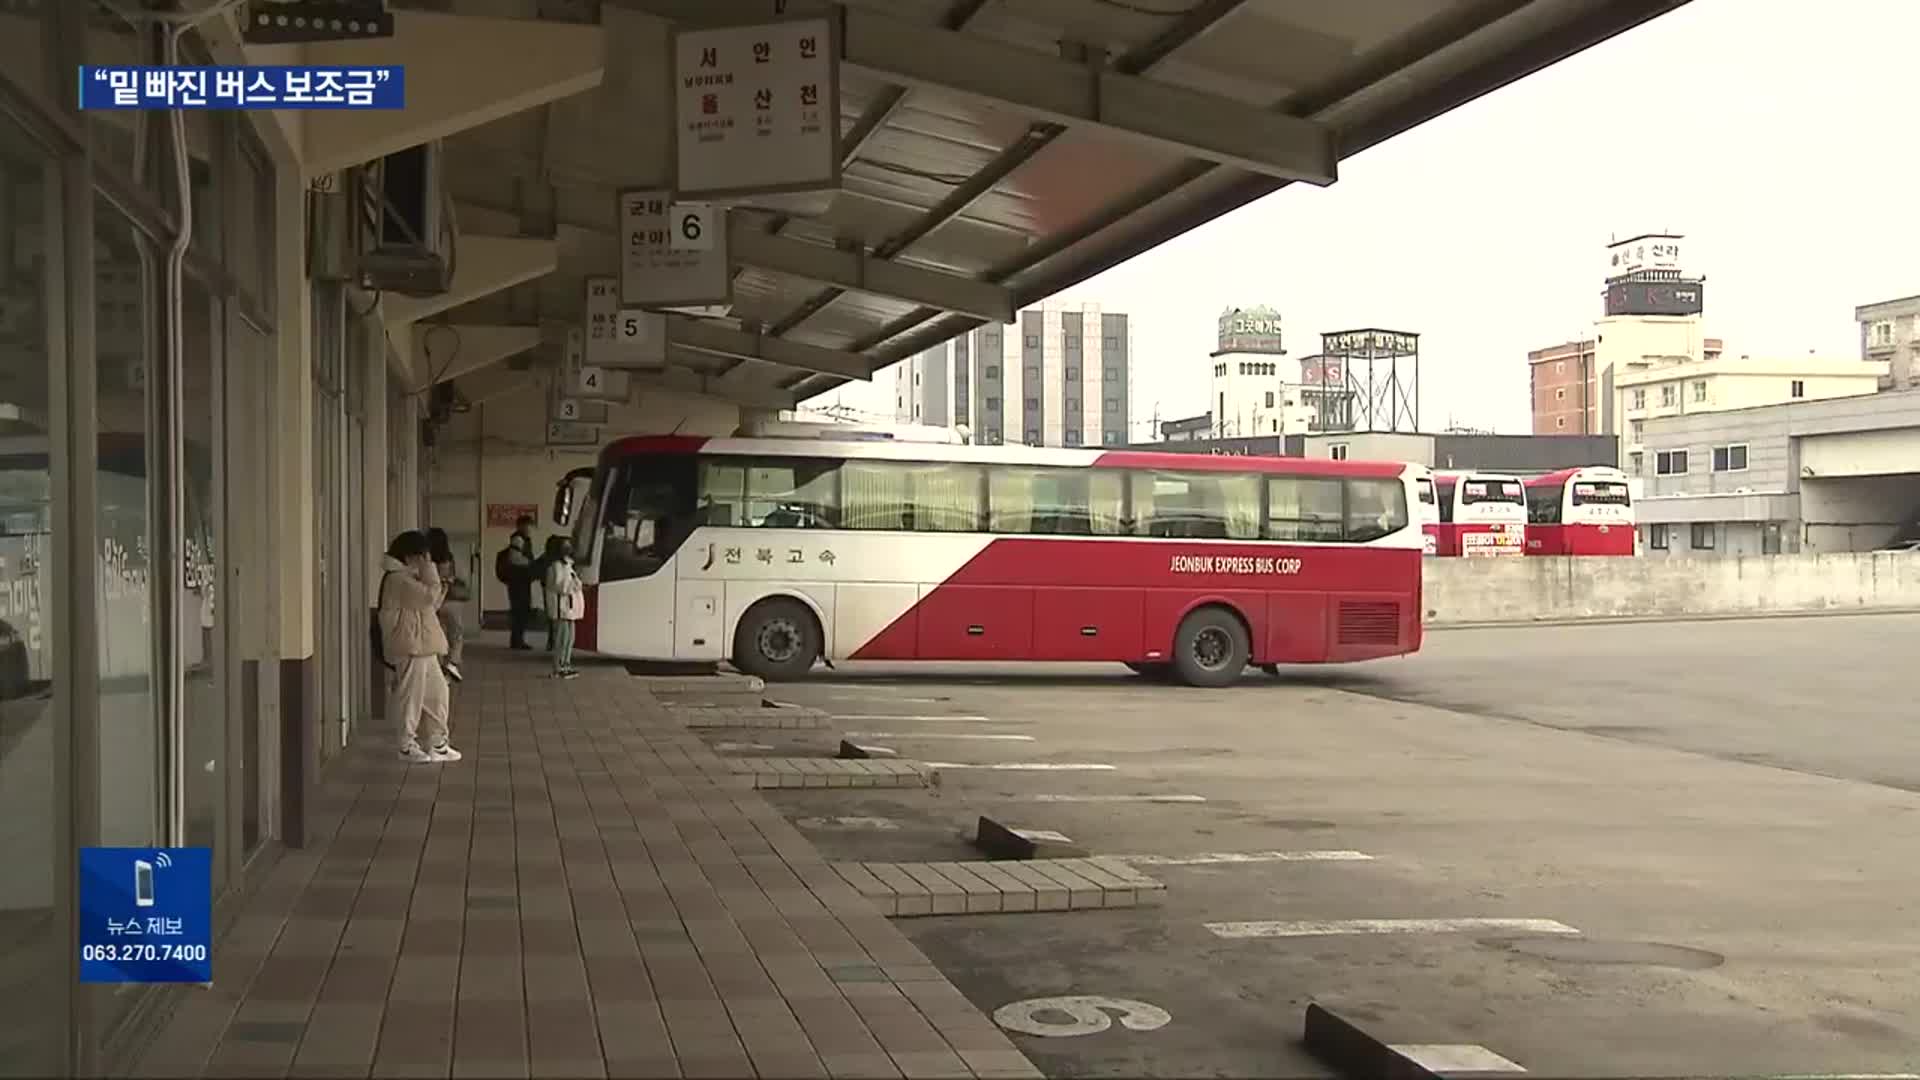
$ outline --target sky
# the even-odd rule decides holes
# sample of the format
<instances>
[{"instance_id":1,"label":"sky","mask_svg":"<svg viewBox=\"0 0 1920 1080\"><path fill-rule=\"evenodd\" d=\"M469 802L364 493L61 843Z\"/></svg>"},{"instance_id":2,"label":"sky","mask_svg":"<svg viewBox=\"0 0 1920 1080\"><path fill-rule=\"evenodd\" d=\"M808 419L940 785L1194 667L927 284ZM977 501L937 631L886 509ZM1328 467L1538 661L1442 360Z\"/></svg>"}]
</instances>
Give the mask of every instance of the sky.
<instances>
[{"instance_id":1,"label":"sky","mask_svg":"<svg viewBox=\"0 0 1920 1080\"><path fill-rule=\"evenodd\" d=\"M1058 304L1094 303L1131 314L1134 350L1133 439L1149 439L1151 421L1204 413L1216 318L1227 306L1271 305L1281 311L1289 354L1316 353L1320 332L1380 325L1421 333L1422 429L1456 424L1511 433L1529 432L1527 350L1591 335L1608 240L1657 230L1685 234L1684 270L1706 276L1704 333L1724 339L1728 355L1858 357L1857 304L1920 293L1920 0L1695 0L1686 6L1344 161L1331 187L1290 186L1054 297ZM822 399L891 416L893 379L891 371Z\"/></svg>"}]
</instances>

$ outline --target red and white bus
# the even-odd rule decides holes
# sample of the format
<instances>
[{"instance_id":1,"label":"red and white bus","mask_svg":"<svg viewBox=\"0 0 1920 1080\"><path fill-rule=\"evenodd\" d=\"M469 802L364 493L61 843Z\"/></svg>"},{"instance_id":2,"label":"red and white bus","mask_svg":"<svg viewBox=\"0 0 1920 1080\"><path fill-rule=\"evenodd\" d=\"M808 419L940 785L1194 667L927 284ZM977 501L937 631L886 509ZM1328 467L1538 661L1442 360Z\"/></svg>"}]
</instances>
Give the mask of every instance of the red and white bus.
<instances>
[{"instance_id":1,"label":"red and white bus","mask_svg":"<svg viewBox=\"0 0 1920 1080\"><path fill-rule=\"evenodd\" d=\"M573 526L577 562L589 589L577 646L608 656L656 661L730 661L770 680L797 679L819 660L1117 661L1147 675L1170 675L1194 685L1225 686L1251 665L1356 661L1412 653L1421 643L1421 528L1413 513L1415 483L1406 464L861 440L834 438L644 436L615 441L594 467L569 474L556 493L554 520ZM575 484L592 478L577 515L573 511Z\"/></svg>"},{"instance_id":2,"label":"red and white bus","mask_svg":"<svg viewBox=\"0 0 1920 1080\"><path fill-rule=\"evenodd\" d=\"M1524 486L1520 478L1512 474L1443 471L1433 473L1439 513L1438 522L1428 527L1435 540L1434 554L1444 557L1520 556L1526 552L1527 505Z\"/></svg>"},{"instance_id":3,"label":"red and white bus","mask_svg":"<svg viewBox=\"0 0 1920 1080\"><path fill-rule=\"evenodd\" d=\"M1620 470L1602 465L1561 470L1525 480L1528 508L1527 553L1531 555L1633 556L1636 552L1634 512L1627 475Z\"/></svg>"},{"instance_id":4,"label":"red and white bus","mask_svg":"<svg viewBox=\"0 0 1920 1080\"><path fill-rule=\"evenodd\" d=\"M1415 495L1414 517L1422 532L1424 554L1431 557L1438 554L1438 526L1440 522L1440 515L1433 471L1425 465L1410 464L1406 467L1413 482Z\"/></svg>"}]
</instances>

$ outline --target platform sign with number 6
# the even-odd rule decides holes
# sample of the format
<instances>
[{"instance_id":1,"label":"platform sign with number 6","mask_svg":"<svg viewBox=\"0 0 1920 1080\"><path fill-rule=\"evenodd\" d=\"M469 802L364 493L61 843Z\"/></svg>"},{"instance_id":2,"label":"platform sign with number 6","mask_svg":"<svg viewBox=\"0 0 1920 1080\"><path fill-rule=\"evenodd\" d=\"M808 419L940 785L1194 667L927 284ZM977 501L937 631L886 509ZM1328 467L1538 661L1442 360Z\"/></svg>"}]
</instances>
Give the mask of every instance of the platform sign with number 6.
<instances>
[{"instance_id":1,"label":"platform sign with number 6","mask_svg":"<svg viewBox=\"0 0 1920 1080\"><path fill-rule=\"evenodd\" d=\"M621 248L619 299L623 308L664 308L703 304L723 304L731 301L731 275L728 264L725 216L709 204L677 203L669 190L623 190L617 198Z\"/></svg>"},{"instance_id":2,"label":"platform sign with number 6","mask_svg":"<svg viewBox=\"0 0 1920 1080\"><path fill-rule=\"evenodd\" d=\"M710 251L714 245L714 220L717 210L709 203L674 203L669 214L671 233L670 245L674 250L691 251Z\"/></svg>"}]
</instances>

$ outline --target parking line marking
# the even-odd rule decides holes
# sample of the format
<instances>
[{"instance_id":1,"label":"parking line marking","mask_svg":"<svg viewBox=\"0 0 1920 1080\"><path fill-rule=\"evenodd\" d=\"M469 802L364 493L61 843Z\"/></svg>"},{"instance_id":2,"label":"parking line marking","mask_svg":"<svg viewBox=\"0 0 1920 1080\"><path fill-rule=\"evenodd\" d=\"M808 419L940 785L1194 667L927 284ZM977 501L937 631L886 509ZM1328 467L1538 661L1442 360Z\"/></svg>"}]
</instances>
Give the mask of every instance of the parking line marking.
<instances>
[{"instance_id":1,"label":"parking line marking","mask_svg":"<svg viewBox=\"0 0 1920 1080\"><path fill-rule=\"evenodd\" d=\"M814 829L866 829L884 831L893 831L899 828L898 824L891 819L882 817L840 816L838 817L810 817L797 819L795 823L799 828Z\"/></svg>"},{"instance_id":2,"label":"parking line marking","mask_svg":"<svg viewBox=\"0 0 1920 1080\"><path fill-rule=\"evenodd\" d=\"M954 732L934 732L854 731L845 733L848 738L897 739L940 739L961 740L1034 742L1036 737L1030 735L1016 734Z\"/></svg>"},{"instance_id":3,"label":"parking line marking","mask_svg":"<svg viewBox=\"0 0 1920 1080\"><path fill-rule=\"evenodd\" d=\"M1271 938L1372 934L1407 934L1493 932L1578 935L1580 930L1554 920L1532 918L1465 917L1467 918L1261 921L1207 923L1204 927L1218 937L1232 939Z\"/></svg>"},{"instance_id":4,"label":"parking line marking","mask_svg":"<svg viewBox=\"0 0 1920 1080\"><path fill-rule=\"evenodd\" d=\"M1058 794L1034 794L1020 797L1026 800L1043 802L1130 803L1134 802L1155 803L1203 803L1207 801L1205 797L1195 794L1175 794L1159 795L1137 794L1100 795Z\"/></svg>"},{"instance_id":5,"label":"parking line marking","mask_svg":"<svg viewBox=\"0 0 1920 1080\"><path fill-rule=\"evenodd\" d=\"M835 714L830 719L837 721L902 723L925 722L974 723L1016 723L1019 721L996 721L989 717L978 715L915 715L893 714Z\"/></svg>"},{"instance_id":6,"label":"parking line marking","mask_svg":"<svg viewBox=\"0 0 1920 1080\"><path fill-rule=\"evenodd\" d=\"M1131 854L1102 856L1129 863L1143 865L1176 866L1278 862L1303 862L1372 861L1373 857L1362 852L1350 850L1305 850L1297 851L1218 852L1178 855Z\"/></svg>"},{"instance_id":7,"label":"parking line marking","mask_svg":"<svg viewBox=\"0 0 1920 1080\"><path fill-rule=\"evenodd\" d=\"M1482 1046L1475 1044L1391 1044L1390 1049L1412 1060L1423 1068L1434 1073L1457 1072L1527 1072L1524 1067Z\"/></svg>"},{"instance_id":8,"label":"parking line marking","mask_svg":"<svg viewBox=\"0 0 1920 1080\"><path fill-rule=\"evenodd\" d=\"M926 762L927 767L935 769L977 769L1007 771L1114 771L1117 767L1111 764L1034 762L1030 763L978 763Z\"/></svg>"}]
</instances>

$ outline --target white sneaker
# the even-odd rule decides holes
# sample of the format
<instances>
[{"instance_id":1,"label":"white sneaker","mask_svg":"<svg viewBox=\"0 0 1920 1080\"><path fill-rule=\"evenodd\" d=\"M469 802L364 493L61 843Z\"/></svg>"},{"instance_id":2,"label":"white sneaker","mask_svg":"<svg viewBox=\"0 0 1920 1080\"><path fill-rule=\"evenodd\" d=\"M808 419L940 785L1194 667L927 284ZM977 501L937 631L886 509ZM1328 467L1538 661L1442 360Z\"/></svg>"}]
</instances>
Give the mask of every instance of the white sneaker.
<instances>
[{"instance_id":1,"label":"white sneaker","mask_svg":"<svg viewBox=\"0 0 1920 1080\"><path fill-rule=\"evenodd\" d=\"M432 756L417 744L411 742L400 748L399 753L400 758L411 763L428 763L433 760Z\"/></svg>"},{"instance_id":2,"label":"white sneaker","mask_svg":"<svg viewBox=\"0 0 1920 1080\"><path fill-rule=\"evenodd\" d=\"M453 762L461 760L463 755L449 744L443 743L428 752L429 760L438 763Z\"/></svg>"},{"instance_id":3,"label":"white sneaker","mask_svg":"<svg viewBox=\"0 0 1920 1080\"><path fill-rule=\"evenodd\" d=\"M463 675L458 665L450 662L444 664L444 672L452 683L457 684L464 682Z\"/></svg>"}]
</instances>

